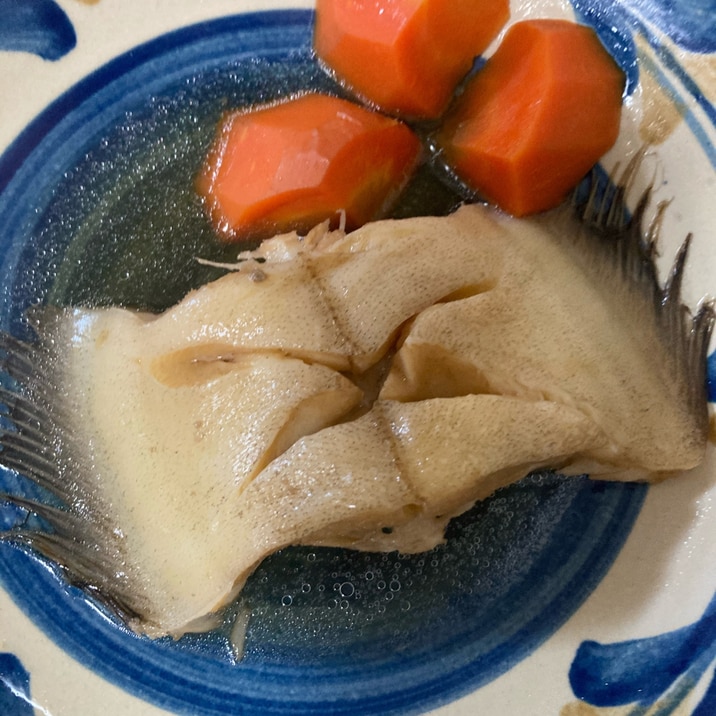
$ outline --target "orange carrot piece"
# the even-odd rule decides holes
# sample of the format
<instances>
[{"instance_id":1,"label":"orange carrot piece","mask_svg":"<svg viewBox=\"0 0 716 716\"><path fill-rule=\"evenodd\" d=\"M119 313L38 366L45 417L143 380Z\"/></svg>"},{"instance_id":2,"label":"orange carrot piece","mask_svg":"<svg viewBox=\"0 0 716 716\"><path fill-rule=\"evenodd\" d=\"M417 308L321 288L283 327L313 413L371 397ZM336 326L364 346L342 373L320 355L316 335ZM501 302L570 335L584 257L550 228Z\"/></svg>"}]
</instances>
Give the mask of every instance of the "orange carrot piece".
<instances>
[{"instance_id":1,"label":"orange carrot piece","mask_svg":"<svg viewBox=\"0 0 716 716\"><path fill-rule=\"evenodd\" d=\"M591 28L562 20L526 20L510 28L495 53L473 77L436 134L436 143L443 150L446 161L466 184L513 215L521 216L555 207L614 143L619 132L624 76Z\"/></svg>"},{"instance_id":2,"label":"orange carrot piece","mask_svg":"<svg viewBox=\"0 0 716 716\"><path fill-rule=\"evenodd\" d=\"M218 135L196 184L207 205L218 233L227 241L259 238L289 230L305 231L326 219L338 220L340 211L344 211L347 229L352 229L380 216L404 186L417 163L421 149L420 140L406 125L345 100L319 93L309 93L290 100L228 115L220 126Z\"/></svg>"},{"instance_id":3,"label":"orange carrot piece","mask_svg":"<svg viewBox=\"0 0 716 716\"><path fill-rule=\"evenodd\" d=\"M509 17L509 0L317 0L314 45L317 55L347 87L364 100L388 113L417 118L435 118L443 113L458 83L471 68L474 58L482 53L497 35Z\"/></svg>"}]
</instances>

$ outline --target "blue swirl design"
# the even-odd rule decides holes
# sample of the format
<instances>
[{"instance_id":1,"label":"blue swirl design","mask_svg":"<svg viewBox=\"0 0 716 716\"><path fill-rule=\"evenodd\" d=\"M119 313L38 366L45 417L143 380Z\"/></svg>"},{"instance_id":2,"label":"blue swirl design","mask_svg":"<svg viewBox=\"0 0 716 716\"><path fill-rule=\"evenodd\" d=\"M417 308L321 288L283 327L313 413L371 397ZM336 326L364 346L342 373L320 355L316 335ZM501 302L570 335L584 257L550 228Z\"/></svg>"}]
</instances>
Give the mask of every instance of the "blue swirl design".
<instances>
[{"instance_id":1,"label":"blue swirl design","mask_svg":"<svg viewBox=\"0 0 716 716\"><path fill-rule=\"evenodd\" d=\"M708 357L707 368L707 390L708 400L711 402L716 402L716 350Z\"/></svg>"},{"instance_id":2,"label":"blue swirl design","mask_svg":"<svg viewBox=\"0 0 716 716\"><path fill-rule=\"evenodd\" d=\"M716 109L698 84L684 68L671 48L670 42L692 53L708 54L716 52L716 14L712 0L594 0L570 0L579 20L592 26L626 74L626 93L632 94L639 82L639 63L655 74L663 90L683 105L681 91L674 85L674 80L680 84L684 92L706 116L708 125L716 125ZM698 141L712 165L716 169L716 149L700 119L688 107L683 106L684 120ZM658 64L649 56L639 52L634 38L640 36L653 52Z\"/></svg>"},{"instance_id":3,"label":"blue swirl design","mask_svg":"<svg viewBox=\"0 0 716 716\"><path fill-rule=\"evenodd\" d=\"M34 712L30 698L29 674L20 661L13 653L0 653L0 712L5 716L34 716Z\"/></svg>"},{"instance_id":4,"label":"blue swirl design","mask_svg":"<svg viewBox=\"0 0 716 716\"><path fill-rule=\"evenodd\" d=\"M634 708L625 716L643 716L655 703L660 703L659 716L671 716L689 696L706 671L716 659L716 596L715 594L700 620L693 624L661 635L611 644L601 644L595 641L584 641L578 648L569 673L570 683L575 696L596 707L610 707L634 704ZM705 693L691 716L713 716L716 712L716 673ZM716 350L708 357L707 372L707 385L708 399L712 402L716 401Z\"/></svg>"},{"instance_id":5,"label":"blue swirl design","mask_svg":"<svg viewBox=\"0 0 716 716\"><path fill-rule=\"evenodd\" d=\"M401 560L295 548L274 556L259 569L243 594L252 613L243 661L236 663L227 634L231 623L208 635L189 635L178 642L143 639L128 633L28 554L0 544L0 583L32 620L70 655L122 688L165 709L206 716L241 712L244 716L414 714L444 704L491 681L534 651L572 615L610 567L640 510L647 487L541 475L530 478L476 507L477 512L452 525L450 541L429 556ZM127 164L163 170L152 151L156 146L191 167L195 145L201 153L206 139L196 127L213 127L227 100L238 105L265 99L278 85L287 93L327 81L310 54L313 14L305 11L284 11L224 18L167 34L122 56L88 76L48 107L0 157L0 257L7 289L0 298L0 326L16 326L26 306L44 297L77 224L82 227ZM623 49L622 64L635 57L633 36L622 30L612 32L610 46ZM361 601L354 590L345 607L328 608L338 583L362 590ZM8 655L16 692L29 696L29 675ZM8 17L20 7L55 7L55 3L0 0L0 12ZM0 509L0 526L10 526L28 515ZM17 697L9 708L0 700L0 713L25 716ZM0 49L11 49L7 23L0 31ZM189 129L175 138L167 128L177 125ZM13 486L17 476L0 474L0 482ZM165 214L177 211L173 193ZM151 96L179 98L148 103ZM605 14L600 21L606 33L610 20Z\"/></svg>"},{"instance_id":6,"label":"blue swirl design","mask_svg":"<svg viewBox=\"0 0 716 716\"><path fill-rule=\"evenodd\" d=\"M671 716L693 692L697 684L716 659L716 594L700 619L693 624L661 635L611 644L602 644L592 641L584 641L579 647L569 673L570 684L577 697L597 707L610 707L634 704L629 716L644 714L658 702L660 716ZM716 711L716 675L714 675L705 693L691 716L712 716Z\"/></svg>"},{"instance_id":7,"label":"blue swirl design","mask_svg":"<svg viewBox=\"0 0 716 716\"><path fill-rule=\"evenodd\" d=\"M72 50L76 44L76 36L74 28L64 11L52 0L0 0L0 50L29 52L48 60L58 60Z\"/></svg>"},{"instance_id":8,"label":"blue swirl design","mask_svg":"<svg viewBox=\"0 0 716 716\"><path fill-rule=\"evenodd\" d=\"M605 32L611 31L634 50L634 43L628 28L636 28L645 33L647 25L670 37L673 42L691 52L698 53L716 53L716 17L713 0L623 0L619 3L612 0L571 0L575 10L586 19L592 22Z\"/></svg>"},{"instance_id":9,"label":"blue swirl design","mask_svg":"<svg viewBox=\"0 0 716 716\"><path fill-rule=\"evenodd\" d=\"M0 583L37 626L74 658L124 689L167 710L204 716L241 713L245 716L352 716L417 714L446 703L493 680L533 652L577 610L612 564L641 509L647 487L539 474L507 489L451 524L449 541L430 554L404 557L301 548L283 550L261 565L242 593L240 607L250 614L242 660L237 662L232 645L230 619L213 633L152 641L128 633L31 556L9 545L0 545ZM200 236L207 224L193 193L192 177L226 105L240 106L309 88L334 87L311 53L313 13L297 10L238 15L179 30L137 47L88 76L49 106L0 157L0 258L6 290L0 296L0 325L19 331L24 308L45 299L60 266L71 267L68 251L85 258L110 245L111 277L124 276L110 236L115 208L123 230L116 250L126 251L134 276L156 279L156 261L147 263L149 274L137 270L141 245L127 241L136 231L126 221L144 221L148 185L172 188L153 197L150 216L170 219L169 237L179 225L190 236ZM0 474L0 486L13 492L28 489L17 475ZM0 510L0 520L10 525L29 516ZM92 223L98 207L102 207L102 224ZM140 173L143 181L119 181ZM154 236L165 230L154 223Z\"/></svg>"}]
</instances>

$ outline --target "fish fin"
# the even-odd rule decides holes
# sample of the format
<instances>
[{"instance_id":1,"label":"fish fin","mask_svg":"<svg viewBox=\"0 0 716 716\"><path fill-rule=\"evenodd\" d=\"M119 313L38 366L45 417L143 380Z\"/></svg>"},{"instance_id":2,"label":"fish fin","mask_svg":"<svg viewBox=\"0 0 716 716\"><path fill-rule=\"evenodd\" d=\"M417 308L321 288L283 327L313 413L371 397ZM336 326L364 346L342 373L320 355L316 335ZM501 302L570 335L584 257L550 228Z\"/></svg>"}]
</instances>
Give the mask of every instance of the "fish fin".
<instances>
[{"instance_id":1,"label":"fish fin","mask_svg":"<svg viewBox=\"0 0 716 716\"><path fill-rule=\"evenodd\" d=\"M633 210L629 212L628 201L646 153L643 149L633 157L617 179L606 182L598 172L592 172L578 191L574 193L571 205L583 230L577 240L579 250L598 250L623 285L631 287L651 311L669 360L673 380L680 386L689 409L702 418L704 434L708 429L706 370L709 346L716 314L714 298L704 298L693 313L683 301L682 286L692 238L690 233L680 245L665 281L660 280L656 261L659 256L659 244L664 217L669 205L668 201L660 201L649 216L653 192L651 185L640 195Z\"/></svg>"},{"instance_id":2,"label":"fish fin","mask_svg":"<svg viewBox=\"0 0 716 716\"><path fill-rule=\"evenodd\" d=\"M122 570L125 559L121 534L114 529L96 490L92 489L90 470L73 453L73 443L65 413L68 407L55 383L55 372L48 345L23 341L5 332L0 333L0 465L25 479L26 483L11 492L0 493L0 502L35 516L0 532L0 540L31 550L56 566L69 584L85 591L126 624L136 621L141 613L141 596L129 587L127 576Z\"/></svg>"}]
</instances>

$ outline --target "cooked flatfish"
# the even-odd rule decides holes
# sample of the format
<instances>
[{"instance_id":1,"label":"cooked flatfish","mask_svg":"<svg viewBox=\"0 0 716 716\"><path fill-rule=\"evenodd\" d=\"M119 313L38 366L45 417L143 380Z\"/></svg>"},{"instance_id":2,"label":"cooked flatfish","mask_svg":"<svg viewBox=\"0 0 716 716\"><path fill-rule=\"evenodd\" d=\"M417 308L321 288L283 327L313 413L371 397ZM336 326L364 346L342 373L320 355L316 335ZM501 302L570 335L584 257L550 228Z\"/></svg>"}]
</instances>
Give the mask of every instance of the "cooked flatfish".
<instances>
[{"instance_id":1,"label":"cooked flatfish","mask_svg":"<svg viewBox=\"0 0 716 716\"><path fill-rule=\"evenodd\" d=\"M610 213L593 198L581 216L566 208L529 220L515 220L482 205L465 205L450 216L375 222L347 235L319 227L306 237L280 236L241 256L233 270L158 316L118 309L48 308L36 312L37 345L4 338L5 371L15 381L4 399L13 425L3 435L0 461L54 492L64 505L51 507L14 495L6 498L46 519L50 530L11 529L4 537L31 546L63 567L70 581L86 587L137 631L154 636L210 628L264 557L288 545L327 545L369 550L419 552L441 543L447 522L499 488L541 467L617 480L656 480L697 466L704 456L708 427L704 368L714 312L706 301L693 317L681 304L679 290L687 243L665 288L657 280L651 243L641 235L646 199L630 222L622 219L620 191Z\"/></svg>"}]
</instances>

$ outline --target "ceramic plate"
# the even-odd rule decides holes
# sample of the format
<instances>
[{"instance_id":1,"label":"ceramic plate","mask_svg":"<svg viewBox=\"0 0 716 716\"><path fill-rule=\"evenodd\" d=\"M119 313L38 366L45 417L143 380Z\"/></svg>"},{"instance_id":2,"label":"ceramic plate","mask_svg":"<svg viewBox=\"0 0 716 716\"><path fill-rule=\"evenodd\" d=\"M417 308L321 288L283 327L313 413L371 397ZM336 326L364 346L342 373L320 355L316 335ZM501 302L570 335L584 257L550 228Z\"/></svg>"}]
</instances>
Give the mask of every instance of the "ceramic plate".
<instances>
[{"instance_id":1,"label":"ceramic plate","mask_svg":"<svg viewBox=\"0 0 716 716\"><path fill-rule=\"evenodd\" d=\"M52 567L9 544L0 546L0 712L9 716L41 713L59 716L130 714L459 714L570 715L716 714L716 685L712 679L716 648L714 466L710 449L704 467L653 487L534 475L500 492L451 524L447 543L426 554L410 556L358 554L332 549L289 548L262 563L241 595L237 611L247 624L243 655L236 653L230 621L208 634L153 641L133 635L77 590L67 586ZM0 328L17 332L24 309L40 301L133 305L160 310L215 274L193 261L198 252L222 258L191 185L222 111L314 87L335 88L311 56L312 3L225 2L0 0L0 227ZM628 75L627 98L620 141L601 163L608 174L646 145L637 190L653 184L655 201L668 201L660 253L664 272L687 232L694 235L684 295L691 305L716 292L714 238L716 231L716 13L705 4L656 0L534 0L513 5L513 20L524 17L573 17L592 25ZM0 528L9 529L29 517L2 502ZM5 470L0 476L2 491L22 489L22 478ZM442 188L427 184L437 211L451 200Z\"/></svg>"}]
</instances>

